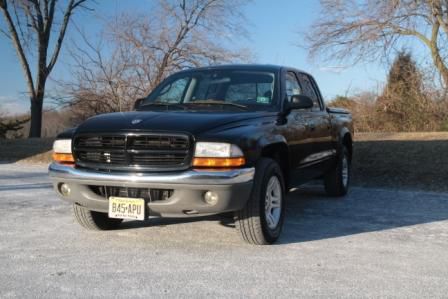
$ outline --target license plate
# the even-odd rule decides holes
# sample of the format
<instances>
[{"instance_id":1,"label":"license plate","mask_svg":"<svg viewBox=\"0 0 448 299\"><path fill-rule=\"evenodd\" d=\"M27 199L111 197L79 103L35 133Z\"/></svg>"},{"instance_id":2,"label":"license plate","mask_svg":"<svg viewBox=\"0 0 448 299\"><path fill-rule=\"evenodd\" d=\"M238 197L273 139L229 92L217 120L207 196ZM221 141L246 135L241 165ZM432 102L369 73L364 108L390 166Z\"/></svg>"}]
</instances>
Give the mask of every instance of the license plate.
<instances>
[{"instance_id":1,"label":"license plate","mask_svg":"<svg viewBox=\"0 0 448 299\"><path fill-rule=\"evenodd\" d=\"M111 197L109 197L109 209L108 216L111 218L127 219L138 220L145 220L145 203L144 199L140 198Z\"/></svg>"}]
</instances>

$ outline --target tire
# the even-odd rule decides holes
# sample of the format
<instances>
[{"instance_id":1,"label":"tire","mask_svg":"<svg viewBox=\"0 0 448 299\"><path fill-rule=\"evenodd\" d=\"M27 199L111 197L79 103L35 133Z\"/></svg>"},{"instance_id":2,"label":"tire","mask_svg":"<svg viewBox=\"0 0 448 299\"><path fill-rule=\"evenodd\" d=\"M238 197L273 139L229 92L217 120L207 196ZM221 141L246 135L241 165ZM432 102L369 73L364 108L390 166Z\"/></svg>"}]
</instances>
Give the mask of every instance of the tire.
<instances>
[{"instance_id":1,"label":"tire","mask_svg":"<svg viewBox=\"0 0 448 299\"><path fill-rule=\"evenodd\" d=\"M84 207L74 204L73 206L73 210L75 218L80 225L89 230L108 230L115 229L119 226L122 221L122 219L109 218L107 213L103 213L89 210Z\"/></svg>"},{"instance_id":2,"label":"tire","mask_svg":"<svg viewBox=\"0 0 448 299\"><path fill-rule=\"evenodd\" d=\"M343 145L337 158L335 166L325 174L324 179L325 190L328 195L336 197L343 196L347 194L349 189L351 173L351 158L347 147Z\"/></svg>"},{"instance_id":3,"label":"tire","mask_svg":"<svg viewBox=\"0 0 448 299\"><path fill-rule=\"evenodd\" d=\"M250 244L261 245L271 244L277 240L281 233L284 220L285 204L285 187L282 172L279 166L273 159L263 158L257 163L252 191L250 197L243 209L235 213L235 225L244 241ZM265 209L268 204L272 204L268 211ZM268 191L270 194L268 198Z\"/></svg>"}]
</instances>

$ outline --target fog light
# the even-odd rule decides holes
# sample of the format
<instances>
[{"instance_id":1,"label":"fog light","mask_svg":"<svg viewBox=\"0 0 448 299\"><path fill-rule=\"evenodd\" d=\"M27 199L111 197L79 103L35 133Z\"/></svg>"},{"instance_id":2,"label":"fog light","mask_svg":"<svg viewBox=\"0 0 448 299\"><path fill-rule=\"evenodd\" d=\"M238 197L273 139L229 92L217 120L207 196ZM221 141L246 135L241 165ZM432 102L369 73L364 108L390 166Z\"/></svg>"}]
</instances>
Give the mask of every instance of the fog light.
<instances>
[{"instance_id":1,"label":"fog light","mask_svg":"<svg viewBox=\"0 0 448 299\"><path fill-rule=\"evenodd\" d=\"M211 191L207 191L204 195L204 199L207 204L211 205L215 205L218 201L219 197L217 193Z\"/></svg>"},{"instance_id":2,"label":"fog light","mask_svg":"<svg viewBox=\"0 0 448 299\"><path fill-rule=\"evenodd\" d=\"M59 190L60 191L62 195L67 196L69 195L71 191L69 185L64 183L60 185Z\"/></svg>"}]
</instances>

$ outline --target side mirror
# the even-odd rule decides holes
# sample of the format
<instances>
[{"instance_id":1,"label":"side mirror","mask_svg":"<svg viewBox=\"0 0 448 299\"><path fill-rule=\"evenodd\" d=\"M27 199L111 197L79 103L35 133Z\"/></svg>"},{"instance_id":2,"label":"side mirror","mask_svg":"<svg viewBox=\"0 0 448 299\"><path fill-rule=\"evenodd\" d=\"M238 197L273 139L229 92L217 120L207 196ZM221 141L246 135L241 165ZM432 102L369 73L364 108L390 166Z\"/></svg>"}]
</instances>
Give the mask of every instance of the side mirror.
<instances>
[{"instance_id":1,"label":"side mirror","mask_svg":"<svg viewBox=\"0 0 448 299\"><path fill-rule=\"evenodd\" d=\"M305 95L293 95L291 99L291 102L288 103L287 107L289 110L298 109L308 109L312 108L314 104L313 100L309 97Z\"/></svg>"},{"instance_id":2,"label":"side mirror","mask_svg":"<svg viewBox=\"0 0 448 299\"><path fill-rule=\"evenodd\" d=\"M142 103L145 99L146 98L140 98L136 100L134 104L133 110L138 110L140 107Z\"/></svg>"}]
</instances>

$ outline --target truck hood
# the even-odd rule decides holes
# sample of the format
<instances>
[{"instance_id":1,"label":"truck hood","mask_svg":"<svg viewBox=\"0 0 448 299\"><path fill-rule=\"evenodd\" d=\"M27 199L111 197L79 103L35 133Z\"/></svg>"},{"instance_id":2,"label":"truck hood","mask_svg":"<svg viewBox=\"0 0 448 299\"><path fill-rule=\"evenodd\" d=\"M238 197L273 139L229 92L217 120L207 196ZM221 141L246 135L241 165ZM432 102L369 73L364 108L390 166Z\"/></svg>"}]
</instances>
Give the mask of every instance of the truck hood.
<instances>
[{"instance_id":1,"label":"truck hood","mask_svg":"<svg viewBox=\"0 0 448 299\"><path fill-rule=\"evenodd\" d=\"M96 133L142 131L157 131L186 132L194 135L228 125L247 125L255 121L260 122L260 118L271 117L278 114L275 112L266 112L262 111L256 112L232 113L200 112L190 112L166 111L162 112L146 111L138 111L136 112L127 112L103 114L91 118L84 122L77 128L76 133Z\"/></svg>"}]
</instances>

